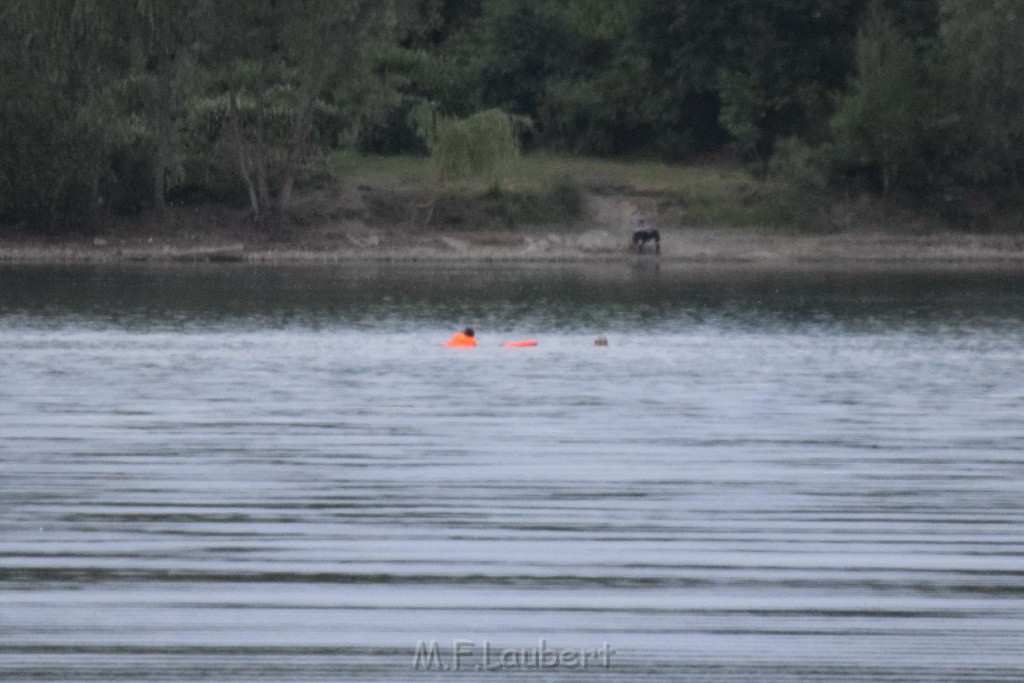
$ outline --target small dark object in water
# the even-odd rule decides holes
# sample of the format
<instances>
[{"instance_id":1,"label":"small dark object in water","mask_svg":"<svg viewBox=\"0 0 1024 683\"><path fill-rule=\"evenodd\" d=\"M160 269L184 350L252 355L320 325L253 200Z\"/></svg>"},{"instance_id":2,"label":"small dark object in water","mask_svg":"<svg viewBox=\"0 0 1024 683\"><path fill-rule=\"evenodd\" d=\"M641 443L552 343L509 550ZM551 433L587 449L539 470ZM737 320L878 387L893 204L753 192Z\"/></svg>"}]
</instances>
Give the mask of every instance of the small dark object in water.
<instances>
[{"instance_id":1,"label":"small dark object in water","mask_svg":"<svg viewBox=\"0 0 1024 683\"><path fill-rule=\"evenodd\" d=\"M632 236L632 244L636 245L638 253L643 253L644 245L649 241L653 240L655 243L655 253L660 255L660 235L657 229L650 227L649 223L645 220L640 220L637 224Z\"/></svg>"},{"instance_id":2,"label":"small dark object in water","mask_svg":"<svg viewBox=\"0 0 1024 683\"><path fill-rule=\"evenodd\" d=\"M599 334L594 341L594 346L608 346L608 340L604 334Z\"/></svg>"}]
</instances>

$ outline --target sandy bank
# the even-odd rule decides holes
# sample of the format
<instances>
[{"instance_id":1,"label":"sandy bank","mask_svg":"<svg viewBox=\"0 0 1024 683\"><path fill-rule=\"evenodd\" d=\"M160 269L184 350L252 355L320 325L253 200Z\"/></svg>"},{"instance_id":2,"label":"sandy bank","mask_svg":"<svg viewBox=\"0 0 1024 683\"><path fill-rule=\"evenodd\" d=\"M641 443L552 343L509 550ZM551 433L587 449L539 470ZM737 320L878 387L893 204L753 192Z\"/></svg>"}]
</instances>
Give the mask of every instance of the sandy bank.
<instances>
[{"instance_id":1,"label":"sandy bank","mask_svg":"<svg viewBox=\"0 0 1024 683\"><path fill-rule=\"evenodd\" d=\"M218 205L177 206L161 217L145 216L114 221L92 236L53 242L28 238L0 238L0 263L79 264L204 262L290 264L421 262L449 264L503 262L513 264L632 262L641 261L668 264L747 264L769 267L880 265L888 267L969 264L978 267L1024 263L1024 233L969 233L912 226L825 228L814 234L689 225L673 207L633 194L587 194L585 216L573 224L472 227L424 226L401 197L392 197L384 210L370 211L364 198L351 192L311 195L299 202L300 219L286 230L256 231L244 212ZM651 245L640 255L629 244L631 227L638 216L651 217L662 233L661 255L655 255ZM302 220L303 205L310 204Z\"/></svg>"},{"instance_id":2,"label":"sandy bank","mask_svg":"<svg viewBox=\"0 0 1024 683\"><path fill-rule=\"evenodd\" d=\"M628 247L628 233L605 228L564 231L532 229L527 231L445 231L413 233L360 226L337 226L328 233L321 231L279 240L213 233L197 236L106 237L63 242L0 241L0 262L49 264L143 262L352 263L400 262L404 261L454 263L508 262L513 263L628 262L642 259L664 263L756 264L765 266L851 264L1024 264L1024 235L942 233L919 235L900 235L884 233L854 233L823 235L779 235L736 229L663 228L661 256L655 256L650 246L642 256Z\"/></svg>"}]
</instances>

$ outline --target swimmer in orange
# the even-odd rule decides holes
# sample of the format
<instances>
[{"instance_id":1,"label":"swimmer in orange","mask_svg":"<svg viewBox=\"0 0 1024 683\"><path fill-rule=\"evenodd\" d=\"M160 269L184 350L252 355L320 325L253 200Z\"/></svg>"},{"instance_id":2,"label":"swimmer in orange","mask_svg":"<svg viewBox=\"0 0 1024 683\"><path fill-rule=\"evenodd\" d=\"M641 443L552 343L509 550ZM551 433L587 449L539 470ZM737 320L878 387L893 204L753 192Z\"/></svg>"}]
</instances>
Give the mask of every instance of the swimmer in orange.
<instances>
[{"instance_id":1,"label":"swimmer in orange","mask_svg":"<svg viewBox=\"0 0 1024 683\"><path fill-rule=\"evenodd\" d=\"M470 327L466 327L463 331L454 333L450 339L444 344L447 347L474 347L478 344L475 338L475 331Z\"/></svg>"}]
</instances>

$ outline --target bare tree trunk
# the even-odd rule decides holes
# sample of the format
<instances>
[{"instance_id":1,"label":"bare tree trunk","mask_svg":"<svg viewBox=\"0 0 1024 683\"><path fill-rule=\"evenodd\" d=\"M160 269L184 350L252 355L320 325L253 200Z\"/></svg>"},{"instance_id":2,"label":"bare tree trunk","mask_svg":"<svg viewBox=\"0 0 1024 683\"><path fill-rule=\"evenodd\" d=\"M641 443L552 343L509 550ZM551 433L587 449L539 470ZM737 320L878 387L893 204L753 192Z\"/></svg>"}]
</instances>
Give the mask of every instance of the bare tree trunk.
<instances>
[{"instance_id":1,"label":"bare tree trunk","mask_svg":"<svg viewBox=\"0 0 1024 683\"><path fill-rule=\"evenodd\" d=\"M283 171L283 178L282 185L278 199L277 212L279 216L284 216L289 204L299 163L306 140L310 132L316 100L323 81L325 69L322 64L317 64L314 68L314 73L304 86L300 95L299 107L295 119L292 135L286 155Z\"/></svg>"},{"instance_id":2,"label":"bare tree trunk","mask_svg":"<svg viewBox=\"0 0 1024 683\"><path fill-rule=\"evenodd\" d=\"M381 5L380 0L360 0L349 2L347 7L339 7L338 3L326 2L313 3L323 20L317 23L306 44L302 60L305 77L299 97L291 136L284 161L282 181L276 209L278 216L284 216L287 210L307 141L311 131L318 97L324 83L343 61L342 56L350 44L338 40L339 33L344 34L352 28L361 26L373 10Z\"/></svg>"},{"instance_id":3,"label":"bare tree trunk","mask_svg":"<svg viewBox=\"0 0 1024 683\"><path fill-rule=\"evenodd\" d=\"M229 123L237 151L240 174L245 185L250 202L254 222L259 223L262 219L258 197L249 168L244 139L241 130L235 92L228 92L229 104Z\"/></svg>"},{"instance_id":4,"label":"bare tree trunk","mask_svg":"<svg viewBox=\"0 0 1024 683\"><path fill-rule=\"evenodd\" d=\"M167 163L166 159L167 155L166 145L163 139L158 139L156 151L154 159L153 168L154 177L153 198L154 207L160 215L164 214L166 210L165 198L166 192L166 184L165 180Z\"/></svg>"},{"instance_id":5,"label":"bare tree trunk","mask_svg":"<svg viewBox=\"0 0 1024 683\"><path fill-rule=\"evenodd\" d=\"M157 139L153 165L154 182L153 191L153 201L155 209L162 215L166 212L166 177L170 154L171 138L173 134L173 125L171 109L173 98L171 76L167 68L162 68L158 73L158 81L156 90L155 115Z\"/></svg>"},{"instance_id":6,"label":"bare tree trunk","mask_svg":"<svg viewBox=\"0 0 1024 683\"><path fill-rule=\"evenodd\" d=\"M266 144L265 106L264 100L265 82L262 72L257 84L255 96L256 136L255 147L255 157L254 161L256 180L256 189L262 214L263 218L268 217L273 208L270 192L267 172L268 166L268 158Z\"/></svg>"},{"instance_id":7,"label":"bare tree trunk","mask_svg":"<svg viewBox=\"0 0 1024 683\"><path fill-rule=\"evenodd\" d=\"M95 230L99 222L100 194L100 181L102 172L103 156L102 146L98 142L94 142L95 148L89 171L90 175L89 180L89 194L87 214L88 226L90 230Z\"/></svg>"}]
</instances>

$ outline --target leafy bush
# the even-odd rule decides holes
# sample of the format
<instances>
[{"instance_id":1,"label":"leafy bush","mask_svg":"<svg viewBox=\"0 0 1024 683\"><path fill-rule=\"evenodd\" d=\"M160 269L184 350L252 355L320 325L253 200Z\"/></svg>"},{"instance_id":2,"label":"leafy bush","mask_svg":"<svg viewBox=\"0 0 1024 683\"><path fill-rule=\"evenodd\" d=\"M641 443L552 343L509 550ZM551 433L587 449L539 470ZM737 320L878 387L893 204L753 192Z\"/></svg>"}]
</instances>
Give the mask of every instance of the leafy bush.
<instances>
[{"instance_id":1,"label":"leafy bush","mask_svg":"<svg viewBox=\"0 0 1024 683\"><path fill-rule=\"evenodd\" d=\"M775 151L769 162L768 173L770 177L791 182L801 187L819 189L825 189L828 180L827 163L820 149L811 146L796 138L785 138L776 143Z\"/></svg>"},{"instance_id":2,"label":"leafy bush","mask_svg":"<svg viewBox=\"0 0 1024 683\"><path fill-rule=\"evenodd\" d=\"M565 174L555 183L550 192L551 199L564 218L576 219L582 216L585 208L585 196L578 182L571 175Z\"/></svg>"},{"instance_id":3,"label":"leafy bush","mask_svg":"<svg viewBox=\"0 0 1024 683\"><path fill-rule=\"evenodd\" d=\"M526 224L542 225L567 222L577 220L583 215L585 207L583 191L573 178L565 176L548 188L541 190L505 190L493 185L483 192L475 195L451 193L441 196L437 201L434 213L434 223L451 228L465 228L472 229L498 225L509 229Z\"/></svg>"}]
</instances>

